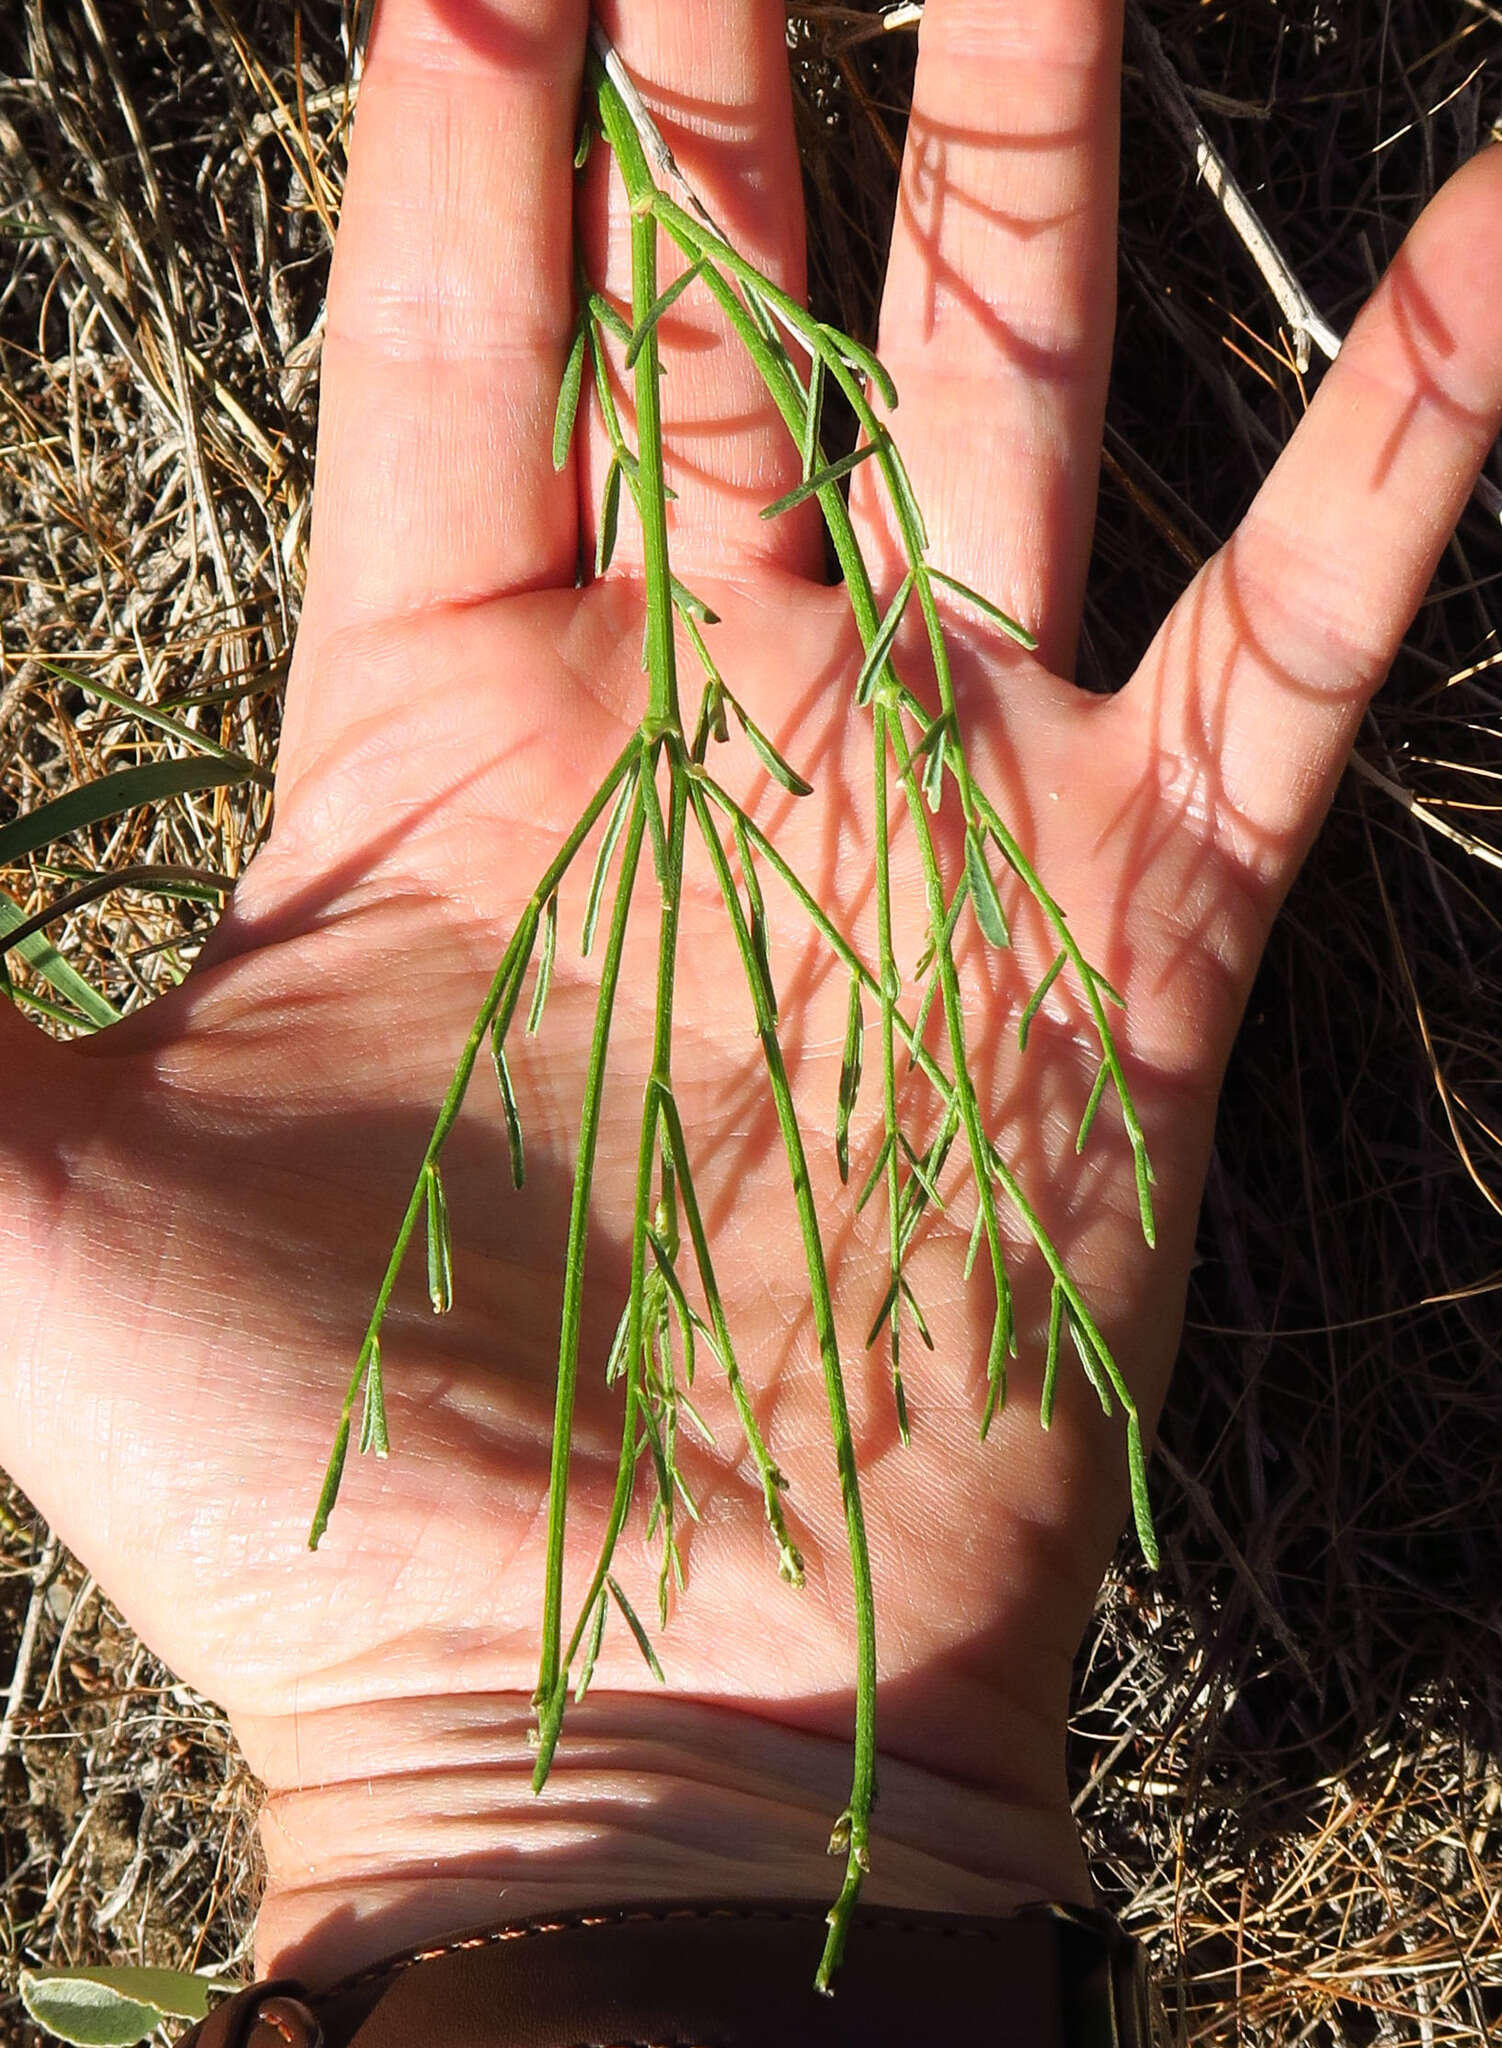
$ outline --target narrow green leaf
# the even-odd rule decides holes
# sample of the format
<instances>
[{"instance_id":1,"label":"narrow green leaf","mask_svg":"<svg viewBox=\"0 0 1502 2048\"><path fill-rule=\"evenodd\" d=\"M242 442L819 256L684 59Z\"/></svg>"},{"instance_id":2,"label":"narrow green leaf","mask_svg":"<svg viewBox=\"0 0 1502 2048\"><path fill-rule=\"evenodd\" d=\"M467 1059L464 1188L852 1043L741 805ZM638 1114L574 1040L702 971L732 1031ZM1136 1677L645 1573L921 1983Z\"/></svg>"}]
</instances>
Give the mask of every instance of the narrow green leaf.
<instances>
[{"instance_id":1,"label":"narrow green leaf","mask_svg":"<svg viewBox=\"0 0 1502 2048\"><path fill-rule=\"evenodd\" d=\"M596 124L587 111L581 119L573 156L573 166L576 171L584 169L591 153L596 133Z\"/></svg>"},{"instance_id":2,"label":"narrow green leaf","mask_svg":"<svg viewBox=\"0 0 1502 2048\"><path fill-rule=\"evenodd\" d=\"M996 1412L1005 1405L1007 1394L1007 1357L1012 1345L1012 1332L1009 1295L1002 1295L999 1300L988 1350L987 1373L988 1391L979 1433L982 1441L986 1439Z\"/></svg>"},{"instance_id":3,"label":"narrow green leaf","mask_svg":"<svg viewBox=\"0 0 1502 2048\"><path fill-rule=\"evenodd\" d=\"M606 823L591 878L581 936L581 953L586 957L591 950L610 862L635 796L637 779L642 770L638 766L629 771L623 780Z\"/></svg>"},{"instance_id":4,"label":"narrow green leaf","mask_svg":"<svg viewBox=\"0 0 1502 2048\"><path fill-rule=\"evenodd\" d=\"M661 890L667 890L670 884L670 864L666 824L663 816L654 771L649 763L641 776L640 795L652 850L654 869Z\"/></svg>"},{"instance_id":5,"label":"narrow green leaf","mask_svg":"<svg viewBox=\"0 0 1502 2048\"><path fill-rule=\"evenodd\" d=\"M677 300L703 272L707 259L702 255L659 294L630 335L625 358L625 368L629 371L634 367L643 346L662 318Z\"/></svg>"},{"instance_id":6,"label":"narrow green leaf","mask_svg":"<svg viewBox=\"0 0 1502 2048\"><path fill-rule=\"evenodd\" d=\"M898 506L920 555L928 549L929 539L925 521L913 490L901 453L893 443L888 443L890 468L895 481Z\"/></svg>"},{"instance_id":7,"label":"narrow green leaf","mask_svg":"<svg viewBox=\"0 0 1502 2048\"><path fill-rule=\"evenodd\" d=\"M857 1214L863 1210L878 1186L894 1142L893 1134L888 1130L874 1163L857 1199Z\"/></svg>"},{"instance_id":8,"label":"narrow green leaf","mask_svg":"<svg viewBox=\"0 0 1502 2048\"><path fill-rule=\"evenodd\" d=\"M958 579L932 567L928 572L933 581L942 585L979 611L1019 644L1029 651L1035 650L1038 644L1036 635L984 596Z\"/></svg>"},{"instance_id":9,"label":"narrow green leaf","mask_svg":"<svg viewBox=\"0 0 1502 2048\"><path fill-rule=\"evenodd\" d=\"M1051 1429L1054 1407L1060 1344L1065 1303L1062 1288L1056 1279L1051 1292L1044 1379L1040 1399L1040 1423L1045 1431Z\"/></svg>"},{"instance_id":10,"label":"narrow green leaf","mask_svg":"<svg viewBox=\"0 0 1502 2048\"><path fill-rule=\"evenodd\" d=\"M774 980L771 972L768 929L764 899L743 820L738 814L733 821L733 831L747 897L749 913L749 935L771 1023L775 1025L779 1015Z\"/></svg>"},{"instance_id":11,"label":"narrow green leaf","mask_svg":"<svg viewBox=\"0 0 1502 2048\"><path fill-rule=\"evenodd\" d=\"M921 787L931 813L936 814L941 806L944 769L947 763L949 734L952 720L949 713L944 713L929 723L912 755L914 765L922 761L923 769Z\"/></svg>"},{"instance_id":12,"label":"narrow green leaf","mask_svg":"<svg viewBox=\"0 0 1502 2048\"><path fill-rule=\"evenodd\" d=\"M891 1320L898 1297L901 1280L899 1274L893 1274L879 1307L872 1321L866 1340L867 1350L874 1345L884 1324Z\"/></svg>"},{"instance_id":13,"label":"narrow green leaf","mask_svg":"<svg viewBox=\"0 0 1502 2048\"><path fill-rule=\"evenodd\" d=\"M111 773L78 786L0 826L0 867L16 865L31 854L83 828L169 798L244 783L248 778L246 765L200 757L157 761Z\"/></svg>"},{"instance_id":14,"label":"narrow green leaf","mask_svg":"<svg viewBox=\"0 0 1502 2048\"><path fill-rule=\"evenodd\" d=\"M967 828L965 851L966 879L978 926L989 943L1000 950L1010 945L1010 935L994 881L979 837L973 828Z\"/></svg>"},{"instance_id":15,"label":"narrow green leaf","mask_svg":"<svg viewBox=\"0 0 1502 2048\"><path fill-rule=\"evenodd\" d=\"M694 1377L695 1355L694 1325L697 1320L689 1306L671 1257L657 1232L649 1230L646 1236L660 1275L671 1299L680 1334L685 1378L691 1386Z\"/></svg>"},{"instance_id":16,"label":"narrow green leaf","mask_svg":"<svg viewBox=\"0 0 1502 2048\"><path fill-rule=\"evenodd\" d=\"M856 682L854 695L856 704L863 707L869 702L876 681L889 656L914 586L914 574L910 569L902 580L867 650Z\"/></svg>"},{"instance_id":17,"label":"narrow green leaf","mask_svg":"<svg viewBox=\"0 0 1502 2048\"><path fill-rule=\"evenodd\" d=\"M372 1452L380 1459L388 1459L390 1450L387 1414L385 1405L381 1349L379 1337L370 1338L364 1394L364 1402L358 1450L361 1455Z\"/></svg>"},{"instance_id":18,"label":"narrow green leaf","mask_svg":"<svg viewBox=\"0 0 1502 2048\"><path fill-rule=\"evenodd\" d=\"M629 1600L613 1575L608 1575L606 1583L636 1641L644 1660L655 1679L660 1683L665 1683L664 1674L646 1631L635 1612Z\"/></svg>"},{"instance_id":19,"label":"narrow green leaf","mask_svg":"<svg viewBox=\"0 0 1502 2048\"><path fill-rule=\"evenodd\" d=\"M588 303L590 311L598 326L602 327L625 346L629 346L632 338L632 331L630 325L620 312L601 292L591 292Z\"/></svg>"},{"instance_id":20,"label":"narrow green leaf","mask_svg":"<svg viewBox=\"0 0 1502 2048\"><path fill-rule=\"evenodd\" d=\"M601 1647L608 1604L607 1595L602 1587L596 1603L594 1617L586 1645L584 1659L574 1693L575 1704L582 1702L590 1687Z\"/></svg>"},{"instance_id":21,"label":"narrow green leaf","mask_svg":"<svg viewBox=\"0 0 1502 2048\"><path fill-rule=\"evenodd\" d=\"M324 1534L338 1493L348 1449L351 1427L350 1417L347 1413L342 1420L336 1436L308 1537L308 1548L316 1551Z\"/></svg>"},{"instance_id":22,"label":"narrow green leaf","mask_svg":"<svg viewBox=\"0 0 1502 2048\"><path fill-rule=\"evenodd\" d=\"M760 516L763 520L775 519L811 498L824 488L839 481L876 453L883 445L881 441L867 441L853 451L806 477L796 486L777 500L761 509Z\"/></svg>"},{"instance_id":23,"label":"narrow green leaf","mask_svg":"<svg viewBox=\"0 0 1502 2048\"><path fill-rule=\"evenodd\" d=\"M425 1168L425 1193L428 1291L434 1314L446 1314L451 1310L453 1294L452 1240L447 1200L441 1172L435 1160Z\"/></svg>"},{"instance_id":24,"label":"narrow green leaf","mask_svg":"<svg viewBox=\"0 0 1502 2048\"><path fill-rule=\"evenodd\" d=\"M836 1157L842 1185L849 1182L849 1124L858 1096L862 1072L864 1031L860 979L852 974L836 1110L835 1131Z\"/></svg>"},{"instance_id":25,"label":"narrow green leaf","mask_svg":"<svg viewBox=\"0 0 1502 2048\"><path fill-rule=\"evenodd\" d=\"M19 958L29 966L92 1025L100 1029L119 1020L120 1012L90 985L63 957L44 933L37 932L21 942L15 950ZM7 897L0 893L0 939L26 921L23 912ZM5 956L0 952L0 970Z\"/></svg>"},{"instance_id":26,"label":"narrow green leaf","mask_svg":"<svg viewBox=\"0 0 1502 2048\"><path fill-rule=\"evenodd\" d=\"M863 374L876 389L888 410L897 410L899 393L890 374L874 353L848 335L825 323L820 323L819 332L843 361Z\"/></svg>"},{"instance_id":27,"label":"narrow green leaf","mask_svg":"<svg viewBox=\"0 0 1502 2048\"><path fill-rule=\"evenodd\" d=\"M812 785L796 773L765 734L749 716L736 699L730 696L729 701L741 726L762 764L777 782L792 795L800 798L812 794Z\"/></svg>"},{"instance_id":28,"label":"narrow green leaf","mask_svg":"<svg viewBox=\"0 0 1502 2048\"><path fill-rule=\"evenodd\" d=\"M963 1270L963 1281L968 1284L971 1278L984 1233L985 1216L983 1208L978 1205L968 1244L966 1257Z\"/></svg>"},{"instance_id":29,"label":"narrow green leaf","mask_svg":"<svg viewBox=\"0 0 1502 2048\"><path fill-rule=\"evenodd\" d=\"M927 1349L931 1352L935 1351L935 1343L915 1294L905 1278L901 1282L901 1292L912 1314L921 1339Z\"/></svg>"},{"instance_id":30,"label":"narrow green leaf","mask_svg":"<svg viewBox=\"0 0 1502 2048\"><path fill-rule=\"evenodd\" d=\"M825 363L822 355L815 353L811 362L807 403L800 446L800 474L806 481L813 475L819 451L822 408L825 380Z\"/></svg>"},{"instance_id":31,"label":"narrow green leaf","mask_svg":"<svg viewBox=\"0 0 1502 2048\"><path fill-rule=\"evenodd\" d=\"M553 470L560 471L566 466L573 438L582 385L587 339L585 323L582 318L576 327L566 360L555 411L552 445Z\"/></svg>"},{"instance_id":32,"label":"narrow green leaf","mask_svg":"<svg viewBox=\"0 0 1502 2048\"><path fill-rule=\"evenodd\" d=\"M1073 1345L1086 1376L1095 1392L1103 1413L1109 1419L1114 1415L1114 1406L1109 1379L1090 1339L1066 1302L1065 1319Z\"/></svg>"},{"instance_id":33,"label":"narrow green leaf","mask_svg":"<svg viewBox=\"0 0 1502 2048\"><path fill-rule=\"evenodd\" d=\"M543 915L542 946L533 994L525 1029L528 1036L535 1036L539 1029L550 987L556 949L558 900L556 891L548 898Z\"/></svg>"},{"instance_id":34,"label":"narrow green leaf","mask_svg":"<svg viewBox=\"0 0 1502 2048\"><path fill-rule=\"evenodd\" d=\"M129 718L180 740L199 752L240 767L248 780L253 780L269 791L274 787L274 776L271 770L235 750L219 744L207 734L173 716L162 706L143 703L133 697L115 690L78 670L44 658L37 658L37 666L67 685L122 711Z\"/></svg>"},{"instance_id":35,"label":"narrow green leaf","mask_svg":"<svg viewBox=\"0 0 1502 2048\"><path fill-rule=\"evenodd\" d=\"M1076 1137L1075 1146L1077 1155L1082 1154L1091 1132L1109 1077L1109 1069L1103 1061L1097 1073Z\"/></svg>"},{"instance_id":36,"label":"narrow green leaf","mask_svg":"<svg viewBox=\"0 0 1502 2048\"><path fill-rule=\"evenodd\" d=\"M674 576L669 581L675 606L686 618L705 624L712 625L720 623L719 617L706 602Z\"/></svg>"},{"instance_id":37,"label":"narrow green leaf","mask_svg":"<svg viewBox=\"0 0 1502 2048\"><path fill-rule=\"evenodd\" d=\"M1050 989L1066 964L1067 955L1060 951L1033 991L1019 1021L1018 1032L1019 1050L1025 1052L1031 1027Z\"/></svg>"},{"instance_id":38,"label":"narrow green leaf","mask_svg":"<svg viewBox=\"0 0 1502 2048\"><path fill-rule=\"evenodd\" d=\"M525 1181L525 1160L521 1119L501 1033L493 1027L491 1035L491 1051L499 1091L507 1126L510 1167L514 1187L520 1191Z\"/></svg>"},{"instance_id":39,"label":"narrow green leaf","mask_svg":"<svg viewBox=\"0 0 1502 2048\"><path fill-rule=\"evenodd\" d=\"M603 492L600 522L597 534L595 558L595 576L603 576L612 561L618 534L619 514L623 470L620 456L612 455Z\"/></svg>"},{"instance_id":40,"label":"narrow green leaf","mask_svg":"<svg viewBox=\"0 0 1502 2048\"><path fill-rule=\"evenodd\" d=\"M1134 1525L1143 1556L1150 1568L1156 1570L1160 1562L1160 1554L1152 1519L1145 1454L1139 1417L1133 1406L1127 1413L1128 1458Z\"/></svg>"},{"instance_id":41,"label":"narrow green leaf","mask_svg":"<svg viewBox=\"0 0 1502 2048\"><path fill-rule=\"evenodd\" d=\"M1150 1250L1156 1247L1156 1225L1151 1189L1154 1177L1148 1156L1139 1134L1135 1133L1133 1145L1134 1163L1139 1209L1140 1228L1146 1245Z\"/></svg>"},{"instance_id":42,"label":"narrow green leaf","mask_svg":"<svg viewBox=\"0 0 1502 2048\"><path fill-rule=\"evenodd\" d=\"M1090 977L1094 985L1105 998L1115 1006L1124 1010L1127 1006L1125 997L1115 989L1098 970L1090 968Z\"/></svg>"},{"instance_id":43,"label":"narrow green leaf","mask_svg":"<svg viewBox=\"0 0 1502 2048\"><path fill-rule=\"evenodd\" d=\"M945 1210L945 1206L929 1173L927 1165L903 1133L899 1131L899 1140L910 1167L913 1176L919 1184L927 1201L931 1201L941 1212Z\"/></svg>"},{"instance_id":44,"label":"narrow green leaf","mask_svg":"<svg viewBox=\"0 0 1502 2048\"><path fill-rule=\"evenodd\" d=\"M900 1443L905 1447L911 1444L911 1428L904 1381L899 1362L899 1348L898 1325L894 1319L891 1329L891 1377L894 1403Z\"/></svg>"},{"instance_id":45,"label":"narrow green leaf","mask_svg":"<svg viewBox=\"0 0 1502 2048\"><path fill-rule=\"evenodd\" d=\"M608 1386L614 1384L624 1369L627 1340L629 1335L629 1302L618 1322L606 1363L605 1381Z\"/></svg>"}]
</instances>

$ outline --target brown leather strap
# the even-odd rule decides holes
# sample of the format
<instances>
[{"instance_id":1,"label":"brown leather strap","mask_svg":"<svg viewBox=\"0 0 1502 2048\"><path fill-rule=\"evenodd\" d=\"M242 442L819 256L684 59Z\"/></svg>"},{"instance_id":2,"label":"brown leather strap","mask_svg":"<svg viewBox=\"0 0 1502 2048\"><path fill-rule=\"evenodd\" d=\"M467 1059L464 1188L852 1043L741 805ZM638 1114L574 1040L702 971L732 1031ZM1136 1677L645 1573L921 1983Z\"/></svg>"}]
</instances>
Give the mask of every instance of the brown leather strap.
<instances>
[{"instance_id":1,"label":"brown leather strap","mask_svg":"<svg viewBox=\"0 0 1502 2048\"><path fill-rule=\"evenodd\" d=\"M810 1901L632 1907L511 1924L391 1959L317 1996L292 1983L265 1984L240 1995L187 2036L180 2048L441 2048L894 2048L1132 2048L1148 2040L1146 1994L1135 1947L1103 1916L1044 1906L997 1921L872 1908L858 1914L833 1998L811 1989L825 1931L823 1909Z\"/></svg>"}]
</instances>

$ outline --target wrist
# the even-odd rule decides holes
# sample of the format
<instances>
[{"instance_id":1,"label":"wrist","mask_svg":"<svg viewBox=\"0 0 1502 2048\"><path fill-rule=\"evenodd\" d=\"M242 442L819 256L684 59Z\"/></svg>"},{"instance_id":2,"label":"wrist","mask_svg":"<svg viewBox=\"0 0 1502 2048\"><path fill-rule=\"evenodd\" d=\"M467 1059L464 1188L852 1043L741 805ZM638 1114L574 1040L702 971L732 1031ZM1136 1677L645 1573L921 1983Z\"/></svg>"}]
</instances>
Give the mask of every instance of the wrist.
<instances>
[{"instance_id":1,"label":"wrist","mask_svg":"<svg viewBox=\"0 0 1502 2048\"><path fill-rule=\"evenodd\" d=\"M622 1694L593 1696L572 1710L546 1789L532 1794L531 1708L519 1694L474 1694L359 1705L240 1728L249 1760L268 1787L262 1825L268 1879L257 1931L257 1971L325 1983L395 1951L472 1928L540 1914L648 1900L776 1897L832 1900L840 1873L826 1846L848 1784L848 1745L721 1705ZM1035 1802L987 1792L890 1758L881 1762L867 1901L936 1911L998 1915L1039 1897L1089 1902L1089 1886L1063 1791Z\"/></svg>"}]
</instances>

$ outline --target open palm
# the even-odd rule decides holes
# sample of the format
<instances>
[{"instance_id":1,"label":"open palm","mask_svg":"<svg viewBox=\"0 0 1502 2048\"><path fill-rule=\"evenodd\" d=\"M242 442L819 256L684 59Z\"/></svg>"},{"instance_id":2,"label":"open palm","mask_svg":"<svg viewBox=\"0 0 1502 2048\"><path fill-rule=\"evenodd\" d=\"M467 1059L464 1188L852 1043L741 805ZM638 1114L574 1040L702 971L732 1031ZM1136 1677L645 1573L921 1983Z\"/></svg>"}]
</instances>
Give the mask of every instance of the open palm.
<instances>
[{"instance_id":1,"label":"open palm","mask_svg":"<svg viewBox=\"0 0 1502 2048\"><path fill-rule=\"evenodd\" d=\"M339 1399L434 1112L490 974L540 873L642 715L640 553L626 520L610 574L576 590L603 465L596 445L560 475L549 461L553 406L572 317L570 165L585 23L574 0L385 0L363 86L330 308L313 566L279 766L276 830L187 986L76 1052L0 1018L18 1112L2 1137L0 1456L163 1656L224 1705L273 1788L341 1773L302 1729L438 1697L525 1701L534 1685L562 1250L599 961L577 953L584 878L568 883L544 1031L512 1040L529 1180L512 1193L501 1107L478 1082L445 1162L456 1238L455 1309L436 1321L413 1272L386 1327L392 1461L354 1465L323 1549L304 1548ZM1198 578L1119 697L1088 699L1067 681L1089 540L1110 325L1120 21L1112 0L1036 0L1013 10L929 0L881 339L934 559L1037 627L1036 661L957 614L958 678L976 769L1128 1009L1120 1037L1158 1178L1159 1249L1142 1246L1128 1152L1113 1115L1082 1162L1072 1140L1091 1082L1079 1019L1062 984L1019 1060L1015 1015L1049 955L1024 916L1017 966L967 940L971 1045L988 1115L1085 1288L1149 1418L1170 1369L1221 1070L1267 929L1502 413L1502 158L1468 169L1419 227L1234 542ZM847 983L794 905L769 894L772 962L829 1250L876 1568L886 1751L1048 1816L1031 1889L1077 1886L1058 1763L1068 1664L1126 1500L1121 1439L1081 1380L1044 1437L1034 1401L1048 1277L1016 1249L1022 1361L991 1441L977 1441L991 1300L960 1280L969 1210L935 1220L912 1266L937 1348L910 1371L914 1442L898 1444L883 1356L862 1347L882 1290L879 1202L855 1221L832 1148ZM801 1592L777 1585L754 1472L722 1387L698 1390L716 1440L685 1455L700 1511L663 1656L673 1690L827 1736L849 1728L849 1573L795 1215L739 959L703 849L690 846L673 1072L734 1335L809 1569ZM720 667L816 793L797 804L731 749L724 771L863 953L873 934L870 726L849 707L861 649L805 511L761 521L798 466L748 366L692 291L663 327L674 565L714 606ZM737 246L797 293L802 218L779 0L656 0L607 23L694 183ZM598 1383L623 1293L639 1088L650 1058L656 918L644 866L615 1019L596 1191L570 1531L581 1591L613 1485L620 1397ZM623 288L626 232L596 183L582 209L598 273ZM900 959L917 953L921 884L910 832L895 844ZM625 1628L608 1634L597 1686L608 1699L652 1686ZM894 587L901 569L874 496L854 494L868 555ZM630 1549L621 1572L645 1611L655 1566ZM851 1182L864 1178L876 1143L857 1116Z\"/></svg>"}]
</instances>

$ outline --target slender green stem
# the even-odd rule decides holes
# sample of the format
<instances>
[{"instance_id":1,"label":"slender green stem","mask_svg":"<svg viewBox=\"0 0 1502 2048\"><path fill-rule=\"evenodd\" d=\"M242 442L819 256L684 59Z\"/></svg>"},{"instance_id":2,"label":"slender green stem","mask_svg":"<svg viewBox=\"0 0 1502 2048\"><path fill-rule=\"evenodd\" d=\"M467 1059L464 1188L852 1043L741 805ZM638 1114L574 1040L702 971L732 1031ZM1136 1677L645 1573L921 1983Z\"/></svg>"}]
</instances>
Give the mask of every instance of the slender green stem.
<instances>
[{"instance_id":1,"label":"slender green stem","mask_svg":"<svg viewBox=\"0 0 1502 2048\"><path fill-rule=\"evenodd\" d=\"M584 1273L595 1153L600 1121L609 1038L626 930L645 823L643 806L638 796L629 821L599 989L585 1085L565 1259L549 1493L543 1625L536 1699L539 1713L539 1755L533 1786L541 1786L556 1741L563 1703L560 1675L561 1623L566 1507L578 1365Z\"/></svg>"},{"instance_id":2,"label":"slender green stem","mask_svg":"<svg viewBox=\"0 0 1502 2048\"><path fill-rule=\"evenodd\" d=\"M424 1210L430 1169L436 1162L460 1112L479 1053L504 1004L514 1011L538 924L544 908L622 780L640 755L642 741L639 731L630 738L530 896L467 1037L421 1161L415 1183L393 1245L342 1406L336 1437L308 1538L309 1548L317 1549L337 1497L352 1415L413 1235Z\"/></svg>"},{"instance_id":3,"label":"slender green stem","mask_svg":"<svg viewBox=\"0 0 1502 2048\"><path fill-rule=\"evenodd\" d=\"M1128 1424L1134 1518L1137 1534L1148 1563L1156 1564L1158 1553L1146 1491L1145 1454L1135 1402L1104 1337L1025 1191L994 1147L990 1148L989 1169L1007 1196L1098 1359L1120 1401ZM695 778L704 795L729 817L740 814L748 839L782 881L834 953L871 994L881 997L880 979L839 930L788 861L726 791L701 769ZM900 1010L894 1009L894 1026L908 1047L914 1065L924 1074L945 1106L947 1118L960 1116L959 1090ZM942 1128L935 1152L946 1134Z\"/></svg>"},{"instance_id":4,"label":"slender green stem","mask_svg":"<svg viewBox=\"0 0 1502 2048\"><path fill-rule=\"evenodd\" d=\"M887 1147L886 1168L891 1303L888 1313L893 1394L901 1439L905 1445L910 1439L908 1415L900 1362L901 1293L900 1288L902 1253L900 1219L897 1092L894 1043L893 990L898 982L892 936L889 817L887 710L883 705L876 712L873 753L874 763L875 871L877 892L878 958L882 988L880 1011L884 1127L893 1142Z\"/></svg>"},{"instance_id":5,"label":"slender green stem","mask_svg":"<svg viewBox=\"0 0 1502 2048\"><path fill-rule=\"evenodd\" d=\"M801 1231L850 1554L857 1634L854 1762L850 1803L831 1840L846 1856L845 1880L829 1916L829 1934L816 1978L817 1988L827 1991L839 1963L869 1858L869 1827L875 1780L876 1647L874 1597L864 1513L823 1245L803 1141L776 1027L776 1006L702 788L697 776L690 784L694 811L729 915L745 969L788 1165Z\"/></svg>"},{"instance_id":6,"label":"slender green stem","mask_svg":"<svg viewBox=\"0 0 1502 2048\"><path fill-rule=\"evenodd\" d=\"M672 1092L662 1092L659 1096L664 1125L676 1169L680 1192L719 1358L761 1484L767 1520L778 1546L780 1575L794 1585L803 1583L803 1561L789 1534L781 1503L782 1477L766 1446L737 1362L693 1180L684 1131Z\"/></svg>"},{"instance_id":7,"label":"slender green stem","mask_svg":"<svg viewBox=\"0 0 1502 2048\"><path fill-rule=\"evenodd\" d=\"M684 830L687 801L686 778L677 770L677 750L670 747L669 758L672 781L665 876L662 882L656 1017L652 1067L644 1093L635 1194L625 1356L625 1387L621 1442L614 1493L596 1566L565 1653L551 1668L552 1692L543 1697L545 1680L539 1683L539 1746L533 1774L534 1789L540 1790L548 1775L561 1728L570 1670L607 1581L634 1490L638 1418L643 1416L642 1377L646 1267L652 1176L662 1095L671 1093L670 1059L677 935L681 903ZM640 804L632 826L638 849L645 816L645 806ZM650 756L641 769L644 781L654 773Z\"/></svg>"},{"instance_id":8,"label":"slender green stem","mask_svg":"<svg viewBox=\"0 0 1502 2048\"><path fill-rule=\"evenodd\" d=\"M657 194L637 133L616 89L597 66L597 95L603 128L622 175L630 209L633 322L640 341L634 365L639 474L634 483L643 536L643 554L647 588L647 661L649 676L648 725L662 729L679 729L679 715L672 603L661 601L670 592L660 384L661 364L657 322L648 320L657 299L657 221L653 207Z\"/></svg>"}]
</instances>

